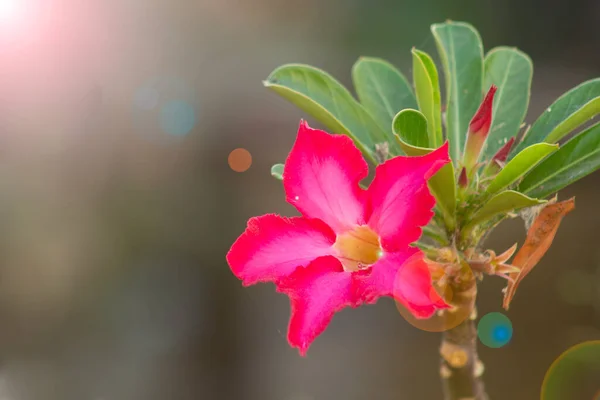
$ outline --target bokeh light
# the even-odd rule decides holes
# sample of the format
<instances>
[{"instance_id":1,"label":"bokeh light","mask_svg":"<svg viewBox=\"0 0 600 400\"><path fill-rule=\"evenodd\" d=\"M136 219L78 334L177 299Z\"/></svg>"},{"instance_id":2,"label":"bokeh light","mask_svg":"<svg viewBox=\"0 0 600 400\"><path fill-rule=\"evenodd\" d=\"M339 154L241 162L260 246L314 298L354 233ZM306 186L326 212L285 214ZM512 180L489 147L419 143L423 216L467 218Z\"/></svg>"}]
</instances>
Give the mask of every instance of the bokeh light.
<instances>
[{"instance_id":1,"label":"bokeh light","mask_svg":"<svg viewBox=\"0 0 600 400\"><path fill-rule=\"evenodd\" d=\"M160 121L161 127L165 133L175 136L183 136L188 134L193 128L196 122L195 111L193 107L188 102L180 100L170 100L162 107L160 115Z\"/></svg>"},{"instance_id":2,"label":"bokeh light","mask_svg":"<svg viewBox=\"0 0 600 400\"><path fill-rule=\"evenodd\" d=\"M237 148L230 152L228 159L228 163L231 169L236 172L244 172L249 169L252 163L252 158L251 153L247 150L243 148Z\"/></svg>"},{"instance_id":3,"label":"bokeh light","mask_svg":"<svg viewBox=\"0 0 600 400\"><path fill-rule=\"evenodd\" d=\"M141 110L151 110L157 107L160 99L160 95L158 91L154 87L150 86L143 86L138 89L135 94L134 99L134 103L137 108Z\"/></svg>"},{"instance_id":4,"label":"bokeh light","mask_svg":"<svg viewBox=\"0 0 600 400\"><path fill-rule=\"evenodd\" d=\"M485 345L492 348L497 348L505 346L512 339L513 330L511 320L505 315L498 312L494 312L484 315L479 321L477 329L478 336L481 342Z\"/></svg>"},{"instance_id":5,"label":"bokeh light","mask_svg":"<svg viewBox=\"0 0 600 400\"><path fill-rule=\"evenodd\" d=\"M198 122L197 113L197 103L194 93L183 79L167 75L152 78L140 85L134 92L132 98L132 104L137 131L147 139L154 140L158 142L168 142L176 138L184 137L192 131Z\"/></svg>"},{"instance_id":6,"label":"bokeh light","mask_svg":"<svg viewBox=\"0 0 600 400\"><path fill-rule=\"evenodd\" d=\"M426 319L418 319L402 304L398 301L395 301L397 309L403 318L409 323L418 329L429 332L444 332L457 326L470 317L474 305L472 296L465 296L459 293L454 293L453 289L449 286L444 286L434 285L430 294L430 298L436 295L441 296L446 302L452 306L449 310L440 310L430 318ZM409 272L404 268L400 268L396 277L396 282L402 279L411 280L412 278L408 276ZM470 269L466 269L467 278L464 278L468 281L474 281L475 279Z\"/></svg>"},{"instance_id":7,"label":"bokeh light","mask_svg":"<svg viewBox=\"0 0 600 400\"><path fill-rule=\"evenodd\" d=\"M0 0L0 24L4 25L14 23L18 19L22 9L24 0Z\"/></svg>"},{"instance_id":8,"label":"bokeh light","mask_svg":"<svg viewBox=\"0 0 600 400\"><path fill-rule=\"evenodd\" d=\"M541 400L586 399L598 400L600 393L600 340L595 340L581 343L572 347L566 351L554 361L546 373L542 384L541 395Z\"/></svg>"}]
</instances>

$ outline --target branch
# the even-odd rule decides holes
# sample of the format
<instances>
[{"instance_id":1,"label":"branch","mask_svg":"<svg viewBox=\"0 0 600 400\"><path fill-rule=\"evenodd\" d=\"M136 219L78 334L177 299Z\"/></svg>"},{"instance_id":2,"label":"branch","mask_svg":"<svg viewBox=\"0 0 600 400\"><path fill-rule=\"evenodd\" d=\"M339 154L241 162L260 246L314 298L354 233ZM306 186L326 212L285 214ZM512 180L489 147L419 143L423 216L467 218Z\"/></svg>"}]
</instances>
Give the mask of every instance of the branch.
<instances>
[{"instance_id":1,"label":"branch","mask_svg":"<svg viewBox=\"0 0 600 400\"><path fill-rule=\"evenodd\" d=\"M440 372L443 384L445 400L489 400L485 390L482 375L484 370L483 363L479 360L476 347L477 341L477 332L474 323L476 315L473 307L469 317L457 326L444 333L440 349L441 359L441 367ZM476 287L472 287L466 294L475 298Z\"/></svg>"}]
</instances>

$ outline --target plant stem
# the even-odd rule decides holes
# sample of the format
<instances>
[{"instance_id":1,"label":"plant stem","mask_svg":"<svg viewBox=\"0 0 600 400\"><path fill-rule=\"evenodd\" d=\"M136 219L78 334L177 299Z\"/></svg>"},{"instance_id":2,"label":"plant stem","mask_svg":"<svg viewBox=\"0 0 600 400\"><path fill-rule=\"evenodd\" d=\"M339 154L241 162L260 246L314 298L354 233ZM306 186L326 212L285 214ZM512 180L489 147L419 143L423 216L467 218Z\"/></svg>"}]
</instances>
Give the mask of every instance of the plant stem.
<instances>
[{"instance_id":1,"label":"plant stem","mask_svg":"<svg viewBox=\"0 0 600 400\"><path fill-rule=\"evenodd\" d=\"M474 322L476 315L474 308L469 317L459 325L443 333L443 337L440 350L441 358L441 374L445 400L489 400L485 390L483 380L481 376L483 373L483 365L478 357L476 348L477 340L477 333Z\"/></svg>"}]
</instances>

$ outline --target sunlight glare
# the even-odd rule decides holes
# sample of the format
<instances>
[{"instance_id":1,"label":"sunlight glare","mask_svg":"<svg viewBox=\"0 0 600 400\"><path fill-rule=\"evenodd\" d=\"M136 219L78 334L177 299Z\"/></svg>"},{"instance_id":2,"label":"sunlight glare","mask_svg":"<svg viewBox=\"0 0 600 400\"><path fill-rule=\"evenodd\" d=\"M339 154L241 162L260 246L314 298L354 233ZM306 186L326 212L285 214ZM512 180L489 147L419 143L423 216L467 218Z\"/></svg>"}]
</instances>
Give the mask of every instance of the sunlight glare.
<instances>
[{"instance_id":1,"label":"sunlight glare","mask_svg":"<svg viewBox=\"0 0 600 400\"><path fill-rule=\"evenodd\" d=\"M4 25L8 23L13 23L18 16L20 12L20 8L21 2L18 0L0 0L0 24Z\"/></svg>"}]
</instances>

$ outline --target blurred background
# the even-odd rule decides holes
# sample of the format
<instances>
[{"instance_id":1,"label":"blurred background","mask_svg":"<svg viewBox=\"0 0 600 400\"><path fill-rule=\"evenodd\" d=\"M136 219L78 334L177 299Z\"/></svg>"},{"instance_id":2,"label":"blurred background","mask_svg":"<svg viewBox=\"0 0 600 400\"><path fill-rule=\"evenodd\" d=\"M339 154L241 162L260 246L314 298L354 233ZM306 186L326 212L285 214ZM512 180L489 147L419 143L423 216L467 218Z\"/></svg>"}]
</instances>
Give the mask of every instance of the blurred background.
<instances>
[{"instance_id":1,"label":"blurred background","mask_svg":"<svg viewBox=\"0 0 600 400\"><path fill-rule=\"evenodd\" d=\"M288 1L266 0L0 0L0 400L94 400L213 399L284 400L441 399L438 371L439 334L420 331L401 318L392 300L339 313L303 359L285 342L290 303L268 283L244 289L225 263L225 254L250 217L270 212L292 215L296 211L286 204L281 183L269 175L271 165L285 160L303 113L260 85L280 63L299 62L321 67L349 85L351 64L361 55L386 58L411 76L409 51L412 45L436 55L429 25L447 19L471 21L480 31L486 50L498 45L518 46L535 60L529 124L559 95L580 82L600 75L600 2L594 0L423 1L364 0ZM600 249L598 245L600 175L596 173L561 193L561 199L577 195L577 209L564 220L551 250L521 286L509 313L515 331L510 344L497 350L480 345L488 390L493 399L537 399L548 366L567 348L584 340L600 339ZM501 225L487 244L499 252L525 237L523 222L519 218ZM488 278L481 284L479 313L501 311L503 280ZM246 172L233 171L227 159L235 148L247 149L253 160Z\"/></svg>"}]
</instances>

